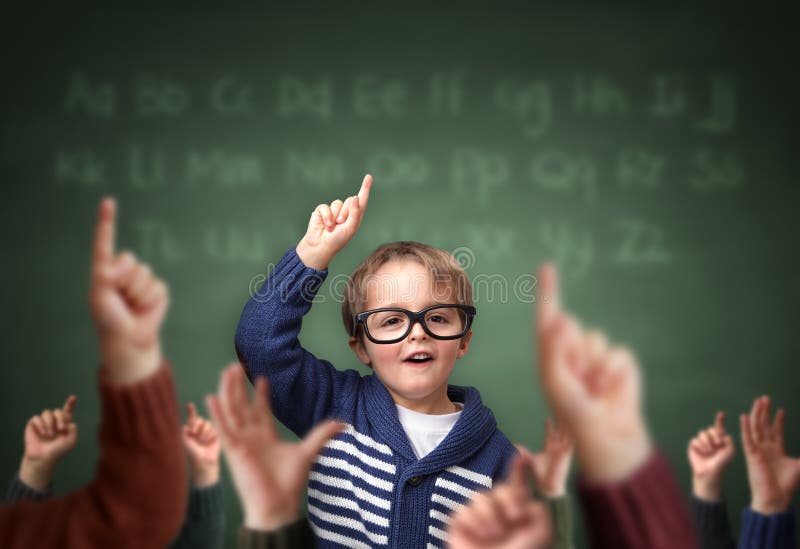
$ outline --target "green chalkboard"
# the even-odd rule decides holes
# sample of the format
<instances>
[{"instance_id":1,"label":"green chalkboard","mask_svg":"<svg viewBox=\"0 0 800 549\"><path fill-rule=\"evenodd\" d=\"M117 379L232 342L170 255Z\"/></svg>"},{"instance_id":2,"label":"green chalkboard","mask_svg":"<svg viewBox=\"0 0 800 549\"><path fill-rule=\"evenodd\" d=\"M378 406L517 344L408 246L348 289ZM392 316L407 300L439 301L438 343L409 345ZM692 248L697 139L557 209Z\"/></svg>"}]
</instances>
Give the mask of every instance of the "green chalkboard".
<instances>
[{"instance_id":1,"label":"green chalkboard","mask_svg":"<svg viewBox=\"0 0 800 549\"><path fill-rule=\"evenodd\" d=\"M97 452L96 344L86 306L90 238L96 204L107 193L120 200L120 243L148 261L172 285L172 307L163 335L183 400L198 402L215 387L220 368L233 358L233 335L241 308L262 273L301 237L314 206L356 192L364 172L375 174L374 190L361 231L335 261L301 336L305 346L342 368L359 368L339 319L340 282L376 245L390 240L417 239L453 251L474 281L478 311L470 353L457 364L453 382L477 386L511 438L537 449L547 411L533 370L532 307L535 266L547 257L560 264L567 303L582 319L637 349L646 379L646 404L654 434L688 489L685 443L722 408L733 418L756 396L767 392L788 411L789 452L800 454L797 312L800 302L795 70L797 41L787 12L750 13L696 1L586 7L576 2L342 3L224 7L212 3L155 7L97 7L10 15L2 39L2 304L3 359L0 475L12 476L22 450L22 428L28 416L78 393L79 448L62 463L55 480L59 494L91 479ZM740 451L725 480L733 521L749 498ZM241 517L230 483L226 485L230 545Z\"/></svg>"}]
</instances>

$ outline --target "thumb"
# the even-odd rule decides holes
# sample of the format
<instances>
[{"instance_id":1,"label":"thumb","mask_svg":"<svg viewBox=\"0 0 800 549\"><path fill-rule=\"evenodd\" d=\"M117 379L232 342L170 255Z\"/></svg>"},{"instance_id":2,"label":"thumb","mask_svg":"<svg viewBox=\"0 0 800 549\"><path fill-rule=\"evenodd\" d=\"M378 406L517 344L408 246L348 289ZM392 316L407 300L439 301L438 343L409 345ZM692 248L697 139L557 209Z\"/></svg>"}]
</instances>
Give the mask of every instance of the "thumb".
<instances>
[{"instance_id":1,"label":"thumb","mask_svg":"<svg viewBox=\"0 0 800 549\"><path fill-rule=\"evenodd\" d=\"M313 459L322 449L329 439L341 431L345 427L344 423L332 420L327 421L318 425L305 437L301 443L301 447L310 464Z\"/></svg>"}]
</instances>

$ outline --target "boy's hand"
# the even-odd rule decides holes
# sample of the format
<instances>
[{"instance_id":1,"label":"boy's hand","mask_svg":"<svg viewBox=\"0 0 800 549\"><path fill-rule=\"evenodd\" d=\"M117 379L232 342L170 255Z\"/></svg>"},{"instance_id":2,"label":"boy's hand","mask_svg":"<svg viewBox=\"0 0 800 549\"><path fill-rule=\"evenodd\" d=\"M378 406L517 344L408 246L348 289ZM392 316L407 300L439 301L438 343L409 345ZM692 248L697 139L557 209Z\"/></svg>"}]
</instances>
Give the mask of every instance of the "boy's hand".
<instances>
[{"instance_id":1,"label":"boy's hand","mask_svg":"<svg viewBox=\"0 0 800 549\"><path fill-rule=\"evenodd\" d=\"M564 496L566 492L566 484L573 453L573 442L568 433L560 425L555 427L552 419L548 417L545 422L545 438L543 451L534 454L522 446L516 446L534 474L535 483L540 493L546 497L553 498Z\"/></svg>"},{"instance_id":2,"label":"boy's hand","mask_svg":"<svg viewBox=\"0 0 800 549\"><path fill-rule=\"evenodd\" d=\"M187 406L188 417L183 427L183 443L189 457L191 472L192 486L200 488L210 486L219 481L219 467L220 443L216 432L211 423L197 414L195 405L190 402Z\"/></svg>"},{"instance_id":3,"label":"boy's hand","mask_svg":"<svg viewBox=\"0 0 800 549\"><path fill-rule=\"evenodd\" d=\"M153 275L148 265L138 262L130 252L115 254L114 248L116 213L116 206L114 200L106 197L100 204L93 253L91 284L89 296L90 306L100 341L101 358L106 378L115 383L132 383L148 376L158 368L161 362L159 332L168 307L168 295L167 286Z\"/></svg>"},{"instance_id":4,"label":"boy's hand","mask_svg":"<svg viewBox=\"0 0 800 549\"><path fill-rule=\"evenodd\" d=\"M744 414L740 416L741 435L747 466L747 470L751 491L751 509L765 515L783 512L787 510L800 481L800 461L787 456L784 447L783 430L785 419L785 413L783 409L778 410L772 423L770 425L770 397L764 396L755 400L749 416Z\"/></svg>"},{"instance_id":5,"label":"boy's hand","mask_svg":"<svg viewBox=\"0 0 800 549\"><path fill-rule=\"evenodd\" d=\"M526 471L530 470L523 455L516 455L512 464L508 480L489 491L476 495L472 500L453 515L448 530L448 546L452 549L532 549L549 547L552 540L552 530L549 514L544 504L533 500L528 487Z\"/></svg>"},{"instance_id":6,"label":"boy's hand","mask_svg":"<svg viewBox=\"0 0 800 549\"><path fill-rule=\"evenodd\" d=\"M714 425L704 430L699 431L697 436L690 441L687 449L688 459L692 469L692 484L695 497L707 501L719 501L722 495L722 474L725 468L733 458L735 451L732 438L726 432L724 425L725 414L721 411L716 414Z\"/></svg>"},{"instance_id":7,"label":"boy's hand","mask_svg":"<svg viewBox=\"0 0 800 549\"><path fill-rule=\"evenodd\" d=\"M367 206L372 180L372 176L368 174L364 177L358 196L348 196L344 202L338 199L329 204L321 204L312 212L307 231L305 235L296 248L296 253L306 266L319 270L325 270L335 256L350 240L355 234L361 222Z\"/></svg>"},{"instance_id":8,"label":"boy's hand","mask_svg":"<svg viewBox=\"0 0 800 549\"><path fill-rule=\"evenodd\" d=\"M537 312L537 327L540 376L545 393L558 420L573 436L583 473L589 481L606 482L622 479L631 473L649 457L652 447L641 409L641 391L638 364L632 353L627 348L610 346L602 332L585 332L575 319L561 309L556 269L551 265L545 265L540 270L538 279L539 289Z\"/></svg>"},{"instance_id":9,"label":"boy's hand","mask_svg":"<svg viewBox=\"0 0 800 549\"><path fill-rule=\"evenodd\" d=\"M258 530L274 530L295 521L299 516L302 497L312 463L326 442L342 428L342 423L327 421L317 426L299 443L290 443L280 440L271 416L267 380L262 376L256 380L253 401L248 398L243 369L237 362L227 367L221 374L218 395L207 396L207 405L218 430L237 493L244 509L245 527Z\"/></svg>"},{"instance_id":10,"label":"boy's hand","mask_svg":"<svg viewBox=\"0 0 800 549\"><path fill-rule=\"evenodd\" d=\"M61 409L45 410L40 414L31 417L26 425L24 435L25 449L19 473L20 479L27 485L39 491L44 491L51 481L53 472L58 461L76 446L78 431L77 426L73 421L73 412L77 399L74 395L70 395Z\"/></svg>"}]
</instances>

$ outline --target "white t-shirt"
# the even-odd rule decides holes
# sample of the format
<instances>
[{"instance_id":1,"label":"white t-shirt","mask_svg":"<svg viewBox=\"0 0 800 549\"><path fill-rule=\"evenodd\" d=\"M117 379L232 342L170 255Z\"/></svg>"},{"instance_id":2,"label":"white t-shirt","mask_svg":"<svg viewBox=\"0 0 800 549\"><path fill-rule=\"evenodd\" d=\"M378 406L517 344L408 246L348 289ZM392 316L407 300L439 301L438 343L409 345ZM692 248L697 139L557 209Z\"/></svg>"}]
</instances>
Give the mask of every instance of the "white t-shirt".
<instances>
[{"instance_id":1,"label":"white t-shirt","mask_svg":"<svg viewBox=\"0 0 800 549\"><path fill-rule=\"evenodd\" d=\"M421 413L396 405L400 422L418 459L422 458L431 452L446 437L457 421L463 410L463 403L454 403L460 410L452 414L434 415Z\"/></svg>"}]
</instances>

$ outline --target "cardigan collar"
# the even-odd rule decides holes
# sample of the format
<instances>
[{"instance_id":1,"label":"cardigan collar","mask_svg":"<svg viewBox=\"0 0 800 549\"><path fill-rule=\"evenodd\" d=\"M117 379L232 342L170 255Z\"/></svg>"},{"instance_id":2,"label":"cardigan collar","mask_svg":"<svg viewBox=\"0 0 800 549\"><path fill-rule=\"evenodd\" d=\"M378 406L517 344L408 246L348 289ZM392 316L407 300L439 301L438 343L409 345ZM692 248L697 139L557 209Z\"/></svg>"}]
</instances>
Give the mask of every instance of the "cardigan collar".
<instances>
[{"instance_id":1,"label":"cardigan collar","mask_svg":"<svg viewBox=\"0 0 800 549\"><path fill-rule=\"evenodd\" d=\"M442 442L429 454L418 461L399 420L396 406L389 392L376 376L372 374L364 378L367 419L375 432L382 433L385 442L398 454L410 462L415 462L408 470L407 474L412 476L435 473L455 464L462 463L472 455L480 450L497 429L496 421L491 411L482 402L478 391L471 387L448 386L448 396L450 400L463 403L464 407L457 422Z\"/></svg>"}]
</instances>

